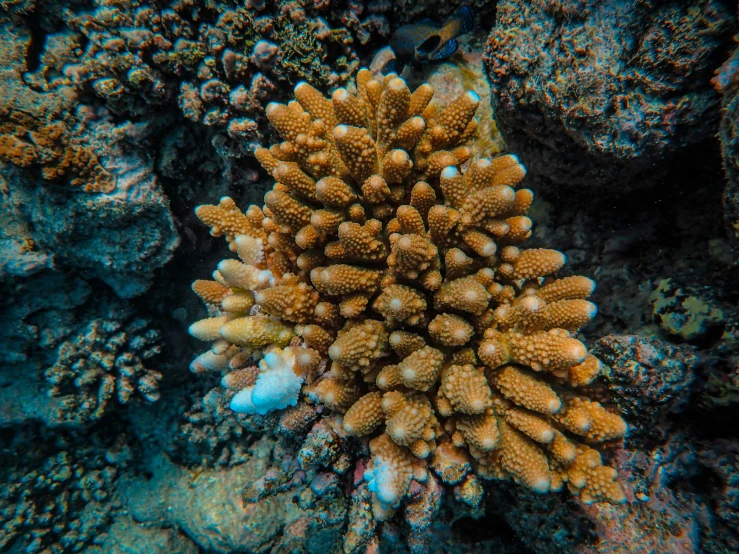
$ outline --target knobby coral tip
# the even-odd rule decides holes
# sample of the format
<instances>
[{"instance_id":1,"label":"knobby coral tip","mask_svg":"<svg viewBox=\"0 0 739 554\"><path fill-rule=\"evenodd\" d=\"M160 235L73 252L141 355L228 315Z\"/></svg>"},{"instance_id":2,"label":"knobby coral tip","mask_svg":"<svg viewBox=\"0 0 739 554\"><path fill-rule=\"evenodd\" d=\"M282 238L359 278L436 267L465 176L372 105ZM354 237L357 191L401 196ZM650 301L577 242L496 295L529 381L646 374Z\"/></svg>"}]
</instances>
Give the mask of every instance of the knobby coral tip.
<instances>
[{"instance_id":1,"label":"knobby coral tip","mask_svg":"<svg viewBox=\"0 0 739 554\"><path fill-rule=\"evenodd\" d=\"M492 256L496 253L497 249L497 245L493 242L491 241L486 244L483 248L482 254L483 256L488 257Z\"/></svg>"},{"instance_id":2,"label":"knobby coral tip","mask_svg":"<svg viewBox=\"0 0 739 554\"><path fill-rule=\"evenodd\" d=\"M406 162L410 159L408 155L405 151L397 149L393 151L392 155L393 161L400 164Z\"/></svg>"},{"instance_id":3,"label":"knobby coral tip","mask_svg":"<svg viewBox=\"0 0 739 554\"><path fill-rule=\"evenodd\" d=\"M411 120L413 127L417 129L417 130L421 130L425 128L426 124L425 120L421 117L420 116L416 116L411 119Z\"/></svg>"},{"instance_id":4,"label":"knobby coral tip","mask_svg":"<svg viewBox=\"0 0 739 554\"><path fill-rule=\"evenodd\" d=\"M533 488L535 492L543 494L549 492L550 486L551 483L549 479L541 479L534 484Z\"/></svg>"},{"instance_id":5,"label":"knobby coral tip","mask_svg":"<svg viewBox=\"0 0 739 554\"><path fill-rule=\"evenodd\" d=\"M550 401L548 405L548 409L549 413L555 414L555 413L559 412L562 406L561 400L557 398Z\"/></svg>"},{"instance_id":6,"label":"knobby coral tip","mask_svg":"<svg viewBox=\"0 0 739 554\"><path fill-rule=\"evenodd\" d=\"M441 173L441 177L447 179L451 179L455 177L459 174L459 170L454 166L449 166L445 168L444 168Z\"/></svg>"},{"instance_id":7,"label":"knobby coral tip","mask_svg":"<svg viewBox=\"0 0 739 554\"><path fill-rule=\"evenodd\" d=\"M342 102L348 100L349 96L349 94L346 89L341 88L334 91L334 92L332 96L333 99L337 101Z\"/></svg>"},{"instance_id":8,"label":"knobby coral tip","mask_svg":"<svg viewBox=\"0 0 739 554\"><path fill-rule=\"evenodd\" d=\"M402 78L397 77L390 80L387 87L391 90L398 91L405 89L407 85Z\"/></svg>"}]
</instances>

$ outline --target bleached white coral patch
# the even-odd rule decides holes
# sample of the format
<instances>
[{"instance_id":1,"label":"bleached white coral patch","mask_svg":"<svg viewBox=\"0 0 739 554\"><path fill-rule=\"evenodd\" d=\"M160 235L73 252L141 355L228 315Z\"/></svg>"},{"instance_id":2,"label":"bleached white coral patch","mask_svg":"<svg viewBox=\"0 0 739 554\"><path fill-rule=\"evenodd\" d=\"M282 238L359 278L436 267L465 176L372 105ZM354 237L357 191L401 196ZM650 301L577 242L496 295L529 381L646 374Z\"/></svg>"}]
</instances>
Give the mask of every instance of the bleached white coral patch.
<instances>
[{"instance_id":1,"label":"bleached white coral patch","mask_svg":"<svg viewBox=\"0 0 739 554\"><path fill-rule=\"evenodd\" d=\"M369 490L375 494L380 502L387 507L397 507L402 497L401 491L397 489L397 480L395 474L396 467L382 456L378 456L373 459L373 465L365 471L364 476L367 481Z\"/></svg>"},{"instance_id":2,"label":"bleached white coral patch","mask_svg":"<svg viewBox=\"0 0 739 554\"><path fill-rule=\"evenodd\" d=\"M264 244L262 239L253 237L246 235L239 235L235 237L234 242L237 253L244 263L250 265L255 265L263 261L264 257Z\"/></svg>"},{"instance_id":3,"label":"bleached white coral patch","mask_svg":"<svg viewBox=\"0 0 739 554\"><path fill-rule=\"evenodd\" d=\"M297 375L294 369L296 362L294 351L289 348L271 350L259 363L260 373L254 386L248 387L240 391L232 398L230 406L232 410L238 413L255 414L263 415L271 411L282 409L296 405L303 382L303 377Z\"/></svg>"}]
</instances>

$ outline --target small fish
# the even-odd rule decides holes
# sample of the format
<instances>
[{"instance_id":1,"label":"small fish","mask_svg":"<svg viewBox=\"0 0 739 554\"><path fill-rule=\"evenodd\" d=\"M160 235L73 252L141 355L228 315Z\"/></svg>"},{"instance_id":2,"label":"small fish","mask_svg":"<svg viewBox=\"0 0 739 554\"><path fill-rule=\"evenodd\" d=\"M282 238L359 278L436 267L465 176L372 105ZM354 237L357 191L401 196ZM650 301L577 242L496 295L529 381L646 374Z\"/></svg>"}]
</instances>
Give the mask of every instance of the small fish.
<instances>
[{"instance_id":1,"label":"small fish","mask_svg":"<svg viewBox=\"0 0 739 554\"><path fill-rule=\"evenodd\" d=\"M472 9L467 6L462 6L453 17L442 26L429 19L425 19L419 22L402 26L393 33L390 43L399 61L406 63L414 61L436 61L444 59L455 53L458 47L456 37L469 32L474 28L474 15Z\"/></svg>"}]
</instances>

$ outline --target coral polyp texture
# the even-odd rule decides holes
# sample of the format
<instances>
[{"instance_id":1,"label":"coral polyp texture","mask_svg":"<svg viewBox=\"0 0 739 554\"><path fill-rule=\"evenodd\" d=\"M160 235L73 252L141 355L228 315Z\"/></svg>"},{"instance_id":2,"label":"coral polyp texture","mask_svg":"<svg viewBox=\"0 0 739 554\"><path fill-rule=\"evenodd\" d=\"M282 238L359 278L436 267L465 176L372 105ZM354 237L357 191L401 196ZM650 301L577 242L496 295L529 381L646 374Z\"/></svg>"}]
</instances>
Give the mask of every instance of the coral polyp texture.
<instances>
[{"instance_id":1,"label":"coral polyp texture","mask_svg":"<svg viewBox=\"0 0 739 554\"><path fill-rule=\"evenodd\" d=\"M526 172L514 155L472 161L467 143L476 133L477 94L469 91L441 108L433 102L433 88L425 83L413 91L395 74L379 80L365 69L357 74L356 90L338 89L328 99L306 82L295 87L295 102L267 105L266 114L284 142L256 151L257 160L278 181L265 196L265 205L241 211L230 198L197 208L197 216L238 255L220 262L211 280L196 281L192 287L210 308L212 317L193 323L190 334L214 344L190 366L194 372L221 371L223 392L235 412L262 414L296 404L302 397L342 414L346 434L367 439L371 456L363 477L371 493L374 518L386 521L418 486L433 491L438 479L459 487L459 497L479 503L479 479L509 479L540 493L567 488L586 503L625 501L615 469L604 465L596 446L623 438L628 427L620 416L576 390L592 382L604 367L574 335L596 315L596 306L587 300L596 284L583 276L554 277L567 261L560 251L520 246L531 236L532 221L526 215L534 197L531 190L519 187Z\"/></svg>"}]
</instances>

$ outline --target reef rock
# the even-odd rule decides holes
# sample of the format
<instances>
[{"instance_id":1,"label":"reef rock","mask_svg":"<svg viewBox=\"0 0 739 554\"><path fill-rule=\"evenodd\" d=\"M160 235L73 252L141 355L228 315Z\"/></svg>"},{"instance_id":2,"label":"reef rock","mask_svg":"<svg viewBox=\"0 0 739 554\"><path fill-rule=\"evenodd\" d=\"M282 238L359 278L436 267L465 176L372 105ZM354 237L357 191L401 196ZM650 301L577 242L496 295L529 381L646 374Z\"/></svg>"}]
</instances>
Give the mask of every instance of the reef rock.
<instances>
[{"instance_id":1,"label":"reef rock","mask_svg":"<svg viewBox=\"0 0 739 554\"><path fill-rule=\"evenodd\" d=\"M111 150L108 165L117 176L117 187L112 193L92 195L45 189L35 184L29 175L14 168L6 168L8 190L6 209L12 210L17 219L34 229L31 240L40 253L35 256L37 260L42 256L53 259L58 269L77 269L86 279L98 278L104 281L122 298L130 298L145 292L153 282L153 271L162 266L170 259L179 241L167 200L147 164L134 153L116 155ZM22 268L32 269L36 266L24 263Z\"/></svg>"},{"instance_id":2,"label":"reef rock","mask_svg":"<svg viewBox=\"0 0 739 554\"><path fill-rule=\"evenodd\" d=\"M648 182L654 164L716 134L719 98L709 85L710 76L735 27L734 16L726 5L716 0L703 0L696 2L636 3L617 0L562 2L508 0L498 3L496 23L487 42L486 61L495 99L497 120L506 142L533 173L552 184L603 191L606 186L614 193Z\"/></svg>"},{"instance_id":3,"label":"reef rock","mask_svg":"<svg viewBox=\"0 0 739 554\"><path fill-rule=\"evenodd\" d=\"M54 81L42 89L27 85L27 54L31 46L31 33L6 21L0 28L4 40L0 48L0 55L9 64L0 74L0 165L2 172L0 218L6 229L0 237L3 247L1 277L20 276L48 266L63 270L79 270L85 277L102 279L123 299L143 293L152 282L152 272L168 261L179 242L167 199L153 173L153 161L145 151L149 129L147 124L111 123L107 111L80 104L69 87Z\"/></svg>"},{"instance_id":4,"label":"reef rock","mask_svg":"<svg viewBox=\"0 0 739 554\"><path fill-rule=\"evenodd\" d=\"M175 552L179 554L198 554L199 550L197 546L185 536L177 530L143 526L124 516L116 519L108 530L102 547L104 552L111 554L165 554Z\"/></svg>"},{"instance_id":5,"label":"reef rock","mask_svg":"<svg viewBox=\"0 0 739 554\"><path fill-rule=\"evenodd\" d=\"M721 119L719 133L725 172L727 177L727 184L724 196L725 213L731 236L739 242L739 130L737 126L739 121L739 57L739 47L733 53L729 59L718 69L712 82L717 91L722 94Z\"/></svg>"},{"instance_id":6,"label":"reef rock","mask_svg":"<svg viewBox=\"0 0 739 554\"><path fill-rule=\"evenodd\" d=\"M295 491L285 490L279 494L249 502L242 498L243 490L255 482L268 463L280 454L272 454L274 443L265 437L249 448L251 456L247 463L225 470L200 469L192 473L175 465L164 455L159 455L147 464L153 478L127 477L122 479L121 492L124 504L135 521L143 523L166 523L181 530L205 551L213 553L299 551L317 553L335 551L345 515L343 508L343 490L336 486L334 494L318 499L316 494L304 486L301 494L296 495Z\"/></svg>"},{"instance_id":7,"label":"reef rock","mask_svg":"<svg viewBox=\"0 0 739 554\"><path fill-rule=\"evenodd\" d=\"M684 411L689 403L692 385L695 380L694 367L698 360L693 347L671 345L658 340L633 336L610 335L599 340L594 351L607 365L606 378L607 385L620 409L630 423L629 443L633 443L646 437L664 436L669 428L666 421L670 416Z\"/></svg>"}]
</instances>

